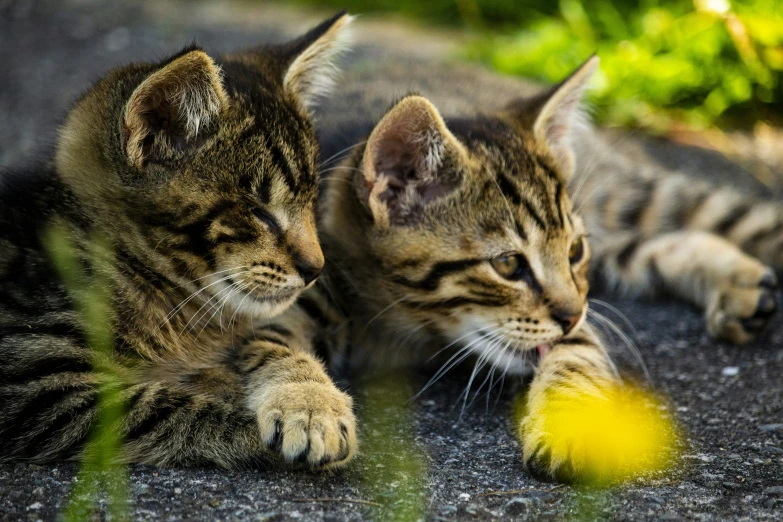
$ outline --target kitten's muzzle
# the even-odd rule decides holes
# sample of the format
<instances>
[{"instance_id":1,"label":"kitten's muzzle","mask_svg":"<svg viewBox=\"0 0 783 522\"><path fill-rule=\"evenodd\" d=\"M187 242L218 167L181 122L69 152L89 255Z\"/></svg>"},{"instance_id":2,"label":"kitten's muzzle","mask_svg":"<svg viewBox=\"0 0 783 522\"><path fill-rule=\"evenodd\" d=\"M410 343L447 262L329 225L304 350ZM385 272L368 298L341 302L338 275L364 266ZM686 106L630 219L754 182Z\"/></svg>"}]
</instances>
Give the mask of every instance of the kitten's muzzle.
<instances>
[{"instance_id":1,"label":"kitten's muzzle","mask_svg":"<svg viewBox=\"0 0 783 522\"><path fill-rule=\"evenodd\" d=\"M305 286L307 286L319 276L324 266L323 259L322 257L320 262L311 260L300 259L295 262L295 267L298 273L304 282Z\"/></svg>"},{"instance_id":2,"label":"kitten's muzzle","mask_svg":"<svg viewBox=\"0 0 783 522\"><path fill-rule=\"evenodd\" d=\"M566 309L562 309L560 310L552 310L551 315L552 319L560 325L563 331L564 336L569 334L578 324L582 316L582 311L580 310L575 313L573 311Z\"/></svg>"}]
</instances>

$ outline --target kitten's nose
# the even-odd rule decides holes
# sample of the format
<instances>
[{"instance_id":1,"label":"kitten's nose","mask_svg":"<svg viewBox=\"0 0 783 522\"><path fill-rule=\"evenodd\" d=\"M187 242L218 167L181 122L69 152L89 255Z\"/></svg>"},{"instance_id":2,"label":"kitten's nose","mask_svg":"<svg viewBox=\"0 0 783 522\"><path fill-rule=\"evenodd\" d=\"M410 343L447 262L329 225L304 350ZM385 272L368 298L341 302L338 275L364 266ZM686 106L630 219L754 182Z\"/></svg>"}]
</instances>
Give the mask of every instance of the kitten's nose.
<instances>
[{"instance_id":1,"label":"kitten's nose","mask_svg":"<svg viewBox=\"0 0 783 522\"><path fill-rule=\"evenodd\" d=\"M318 262L304 259L300 259L295 264L295 268L304 281L306 287L308 285L319 276L323 268L323 262Z\"/></svg>"},{"instance_id":2,"label":"kitten's nose","mask_svg":"<svg viewBox=\"0 0 783 522\"><path fill-rule=\"evenodd\" d=\"M563 330L563 334L566 335L572 331L579 321L581 317L581 311L575 314L572 310L562 309L560 310L555 310L551 312L552 319L558 323Z\"/></svg>"}]
</instances>

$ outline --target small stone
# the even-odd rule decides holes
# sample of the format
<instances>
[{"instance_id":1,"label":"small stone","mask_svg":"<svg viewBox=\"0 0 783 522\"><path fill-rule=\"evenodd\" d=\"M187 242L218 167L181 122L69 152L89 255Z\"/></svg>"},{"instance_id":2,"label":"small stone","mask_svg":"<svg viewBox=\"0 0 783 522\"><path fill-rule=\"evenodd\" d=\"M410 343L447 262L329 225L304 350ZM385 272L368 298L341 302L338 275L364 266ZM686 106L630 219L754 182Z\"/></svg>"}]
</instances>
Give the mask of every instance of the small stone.
<instances>
[{"instance_id":1,"label":"small stone","mask_svg":"<svg viewBox=\"0 0 783 522\"><path fill-rule=\"evenodd\" d=\"M737 454L729 454L727 457L728 460L735 461L739 461L743 460L741 455Z\"/></svg>"},{"instance_id":2,"label":"small stone","mask_svg":"<svg viewBox=\"0 0 783 522\"><path fill-rule=\"evenodd\" d=\"M218 499L214 499L210 501L209 504L212 508L216 508L220 506L220 502Z\"/></svg>"},{"instance_id":3,"label":"small stone","mask_svg":"<svg viewBox=\"0 0 783 522\"><path fill-rule=\"evenodd\" d=\"M647 499L656 504L662 505L665 502L663 498L656 496L651 496L647 497Z\"/></svg>"},{"instance_id":4,"label":"small stone","mask_svg":"<svg viewBox=\"0 0 783 522\"><path fill-rule=\"evenodd\" d=\"M723 367L722 374L724 376L734 376L738 375L739 371L739 367L733 366Z\"/></svg>"},{"instance_id":5,"label":"small stone","mask_svg":"<svg viewBox=\"0 0 783 522\"><path fill-rule=\"evenodd\" d=\"M769 496L783 496L783 486L772 486L772 487L765 488L764 493Z\"/></svg>"},{"instance_id":6,"label":"small stone","mask_svg":"<svg viewBox=\"0 0 783 522\"><path fill-rule=\"evenodd\" d=\"M37 487L32 491L32 495L38 497L40 497L44 495L44 491L43 487L39 487L41 486Z\"/></svg>"},{"instance_id":7,"label":"small stone","mask_svg":"<svg viewBox=\"0 0 783 522\"><path fill-rule=\"evenodd\" d=\"M511 500L504 506L504 511L506 515L513 516L517 516L525 514L527 511L531 502L529 498L519 497Z\"/></svg>"},{"instance_id":8,"label":"small stone","mask_svg":"<svg viewBox=\"0 0 783 522\"><path fill-rule=\"evenodd\" d=\"M739 484L732 482L723 482L721 485L726 489L733 490L737 489L741 487L740 484Z\"/></svg>"},{"instance_id":9,"label":"small stone","mask_svg":"<svg viewBox=\"0 0 783 522\"><path fill-rule=\"evenodd\" d=\"M471 495L466 493L463 493L459 494L459 500L462 501L469 501L471 497Z\"/></svg>"},{"instance_id":10,"label":"small stone","mask_svg":"<svg viewBox=\"0 0 783 522\"><path fill-rule=\"evenodd\" d=\"M543 491L530 491L529 496L533 498L537 498L544 502L549 502L553 501L555 497L552 493Z\"/></svg>"},{"instance_id":11,"label":"small stone","mask_svg":"<svg viewBox=\"0 0 783 522\"><path fill-rule=\"evenodd\" d=\"M176 495L180 495L182 493L182 489L178 487L176 487L175 489L174 487L174 492Z\"/></svg>"},{"instance_id":12,"label":"small stone","mask_svg":"<svg viewBox=\"0 0 783 522\"><path fill-rule=\"evenodd\" d=\"M439 507L439 512L444 515L448 515L455 514L458 510L456 506L451 504L446 504L448 505L443 505Z\"/></svg>"},{"instance_id":13,"label":"small stone","mask_svg":"<svg viewBox=\"0 0 783 522\"><path fill-rule=\"evenodd\" d=\"M774 508L777 503L777 500L773 499L769 499L764 504L766 508L770 509Z\"/></svg>"},{"instance_id":14,"label":"small stone","mask_svg":"<svg viewBox=\"0 0 783 522\"><path fill-rule=\"evenodd\" d=\"M676 514L672 513L666 513L659 516L657 520L672 522L676 522L680 521L685 520L684 518Z\"/></svg>"},{"instance_id":15,"label":"small stone","mask_svg":"<svg viewBox=\"0 0 783 522\"><path fill-rule=\"evenodd\" d=\"M475 515L478 513L478 508L479 507L474 504L469 504L465 509L465 510L468 514Z\"/></svg>"},{"instance_id":16,"label":"small stone","mask_svg":"<svg viewBox=\"0 0 783 522\"><path fill-rule=\"evenodd\" d=\"M29 511L34 510L36 511L39 510L43 507L41 503L39 502L35 502L27 507L28 512Z\"/></svg>"},{"instance_id":17,"label":"small stone","mask_svg":"<svg viewBox=\"0 0 783 522\"><path fill-rule=\"evenodd\" d=\"M783 432L783 423L776 423L774 424L768 424L759 426L759 427L762 431L771 433L772 432Z\"/></svg>"}]
</instances>

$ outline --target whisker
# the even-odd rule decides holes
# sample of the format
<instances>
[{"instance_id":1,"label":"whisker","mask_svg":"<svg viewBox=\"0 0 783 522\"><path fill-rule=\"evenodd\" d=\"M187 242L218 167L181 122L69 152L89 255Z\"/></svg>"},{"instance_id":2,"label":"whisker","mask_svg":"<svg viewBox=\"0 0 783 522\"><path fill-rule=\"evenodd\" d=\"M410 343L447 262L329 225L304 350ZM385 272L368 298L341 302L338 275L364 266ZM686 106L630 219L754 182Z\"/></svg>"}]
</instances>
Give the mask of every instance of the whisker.
<instances>
[{"instance_id":1,"label":"whisker","mask_svg":"<svg viewBox=\"0 0 783 522\"><path fill-rule=\"evenodd\" d=\"M401 302L412 297L416 297L411 294L407 294L398 299L394 301L384 308L369 320L362 331L362 333L366 332L368 327L376 320L382 316L382 315Z\"/></svg>"},{"instance_id":2,"label":"whisker","mask_svg":"<svg viewBox=\"0 0 783 522\"><path fill-rule=\"evenodd\" d=\"M224 331L223 326L223 312L230 299L232 296L242 292L242 291L250 286L250 283L244 283L237 285L237 289L235 293L230 294L226 297L222 306L220 309L219 318L219 325L222 333ZM227 323L227 327L229 326Z\"/></svg>"},{"instance_id":3,"label":"whisker","mask_svg":"<svg viewBox=\"0 0 783 522\"><path fill-rule=\"evenodd\" d=\"M513 359L509 358L501 376L500 384L500 388L495 403L493 407L493 411L497 408L504 388L505 379L509 369L512 360ZM524 351L522 354L526 364L528 363L527 358L528 360L528 351Z\"/></svg>"},{"instance_id":4,"label":"whisker","mask_svg":"<svg viewBox=\"0 0 783 522\"><path fill-rule=\"evenodd\" d=\"M197 311L191 318L185 326L180 333L180 335L186 331L186 330L190 331L205 318L208 313L212 310L215 305L213 304L201 315L201 311L215 299L219 302L219 297L222 293L232 289L234 285L230 284L227 287L210 296L210 297ZM193 320L197 318L198 318L194 324ZM194 325L191 327L191 323Z\"/></svg>"},{"instance_id":5,"label":"whisker","mask_svg":"<svg viewBox=\"0 0 783 522\"><path fill-rule=\"evenodd\" d=\"M445 350L449 348L465 338L480 332L484 329L480 327L467 333L453 341L448 344L439 350L424 362L429 362ZM498 332L499 330L493 330Z\"/></svg>"},{"instance_id":6,"label":"whisker","mask_svg":"<svg viewBox=\"0 0 783 522\"><path fill-rule=\"evenodd\" d=\"M485 395L486 396L485 407L485 415L489 415L489 404L491 396L491 393L497 383L496 384L495 377L495 371L501 366L493 364L493 366L489 386ZM511 351L512 353L507 356L507 360L505 368L507 369L512 361L513 355L513 350L510 350L510 346L512 341L509 339L503 347L500 352L501 356L506 354L507 351Z\"/></svg>"},{"instance_id":7,"label":"whisker","mask_svg":"<svg viewBox=\"0 0 783 522\"><path fill-rule=\"evenodd\" d=\"M471 407L480 396L483 388L489 380L490 385L487 391L487 410L488 412L489 391L491 391L493 376L497 366L492 358L498 352L503 353L506 345L507 347L511 341L506 342L505 347L503 344L504 339L500 338L498 342L487 355L486 361L484 365L489 364L491 367L484 379L477 389L472 400L466 407Z\"/></svg>"},{"instance_id":8,"label":"whisker","mask_svg":"<svg viewBox=\"0 0 783 522\"><path fill-rule=\"evenodd\" d=\"M489 337L495 332L499 331L503 328L498 328L490 333L485 333L467 345L461 348L454 354L441 366L420 391L411 398L411 402L416 399L430 387L452 369L452 368L460 363L471 354L471 347Z\"/></svg>"},{"instance_id":9,"label":"whisker","mask_svg":"<svg viewBox=\"0 0 783 522\"><path fill-rule=\"evenodd\" d=\"M357 147L366 144L369 140L363 140L353 145L349 146L334 154L322 162L321 163L322 167L327 165L333 161L338 161L343 158L337 158L342 154L352 150Z\"/></svg>"},{"instance_id":10,"label":"whisker","mask_svg":"<svg viewBox=\"0 0 783 522\"><path fill-rule=\"evenodd\" d=\"M244 296L236 308L229 322L229 324L232 329L232 338L234 334L235 319L238 313L241 309L244 302L255 290L261 284L259 283L252 287L249 291L245 292Z\"/></svg>"},{"instance_id":11,"label":"whisker","mask_svg":"<svg viewBox=\"0 0 783 522\"><path fill-rule=\"evenodd\" d=\"M322 175L331 171L343 169L350 170L364 174L364 170L353 167L342 165L338 165L340 166L331 167L323 170L318 173ZM327 179L332 179L330 178L322 178L323 182Z\"/></svg>"},{"instance_id":12,"label":"whisker","mask_svg":"<svg viewBox=\"0 0 783 522\"><path fill-rule=\"evenodd\" d=\"M168 321L180 310L189 302L208 288L225 281L237 275L244 273L244 271L233 274L230 274L219 279L210 284L203 287L197 291L193 293L185 299L170 312L167 315L165 320ZM212 274L208 275L203 277L211 277ZM158 326L162 327L165 321ZM238 268L236 268L228 270L234 270Z\"/></svg>"},{"instance_id":13,"label":"whisker","mask_svg":"<svg viewBox=\"0 0 783 522\"><path fill-rule=\"evenodd\" d=\"M222 323L222 311L230 297L240 290L236 285L231 285L231 291L230 291L222 297L218 299L216 304L211 307L210 310L214 309L215 310L195 337L197 339L211 322L216 315L218 315L221 332L223 332ZM209 313L208 309L207 313Z\"/></svg>"},{"instance_id":14,"label":"whisker","mask_svg":"<svg viewBox=\"0 0 783 522\"><path fill-rule=\"evenodd\" d=\"M589 301L598 305L603 306L616 314L624 323L631 331L634 337L638 338L639 334L636 328L624 313L614 306L607 302L594 298L590 298Z\"/></svg>"},{"instance_id":15,"label":"whisker","mask_svg":"<svg viewBox=\"0 0 783 522\"><path fill-rule=\"evenodd\" d=\"M616 334L629 350L639 364L643 372L648 383L653 382L646 365L638 348L631 338L612 321L595 310L588 310L588 314L606 326L615 334ZM600 342L598 345L603 351L605 355L609 358L608 352ZM618 373L616 367L614 372Z\"/></svg>"},{"instance_id":16,"label":"whisker","mask_svg":"<svg viewBox=\"0 0 783 522\"><path fill-rule=\"evenodd\" d=\"M490 359L491 354L495 351L496 347L502 342L502 338L494 340L493 344L490 345L478 359L471 374L471 376L465 389L458 399L465 397L464 398L460 414L460 420L464 414L472 385L478 372L486 365L486 361Z\"/></svg>"},{"instance_id":17,"label":"whisker","mask_svg":"<svg viewBox=\"0 0 783 522\"><path fill-rule=\"evenodd\" d=\"M249 267L245 266L238 266L236 267L222 270L213 272L213 273L200 277L187 282L187 284L190 284L203 279L215 276L215 275L233 270L246 269ZM233 274L231 275L235 275L237 274Z\"/></svg>"}]
</instances>

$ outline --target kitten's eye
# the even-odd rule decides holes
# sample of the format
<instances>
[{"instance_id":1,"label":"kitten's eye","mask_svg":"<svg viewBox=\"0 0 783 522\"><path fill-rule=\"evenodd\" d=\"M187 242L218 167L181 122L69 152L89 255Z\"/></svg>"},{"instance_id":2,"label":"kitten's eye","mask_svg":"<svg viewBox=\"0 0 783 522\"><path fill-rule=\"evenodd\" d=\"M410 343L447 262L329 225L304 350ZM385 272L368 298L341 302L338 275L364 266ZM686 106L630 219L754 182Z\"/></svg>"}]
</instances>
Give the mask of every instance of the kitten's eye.
<instances>
[{"instance_id":1,"label":"kitten's eye","mask_svg":"<svg viewBox=\"0 0 783 522\"><path fill-rule=\"evenodd\" d=\"M252 210L253 214L261 221L274 233L280 233L281 229L279 225L273 216L269 213L263 209L259 207L253 207Z\"/></svg>"},{"instance_id":2,"label":"kitten's eye","mask_svg":"<svg viewBox=\"0 0 783 522\"><path fill-rule=\"evenodd\" d=\"M572 265L577 263L583 259L584 255L584 238L579 236L571 245L569 251L569 261Z\"/></svg>"},{"instance_id":3,"label":"kitten's eye","mask_svg":"<svg viewBox=\"0 0 783 522\"><path fill-rule=\"evenodd\" d=\"M529 277L529 266L526 259L520 254L512 254L494 258L490 260L492 266L498 274L507 279L512 280L519 280Z\"/></svg>"}]
</instances>

